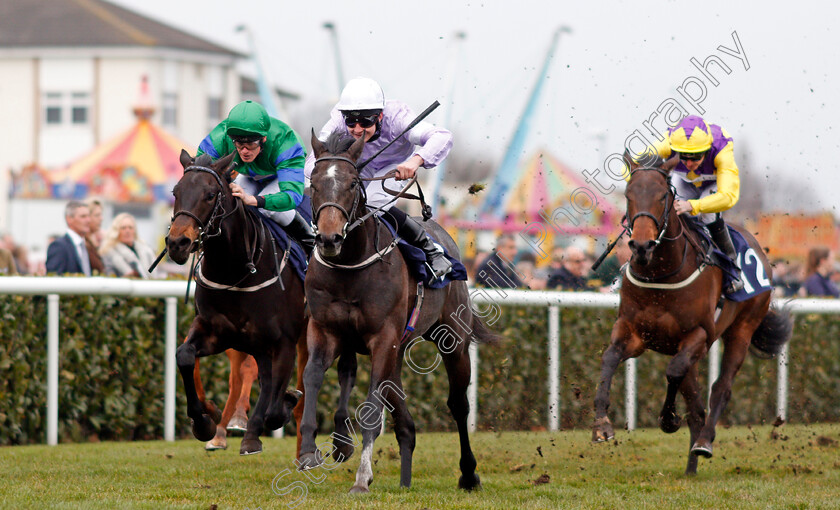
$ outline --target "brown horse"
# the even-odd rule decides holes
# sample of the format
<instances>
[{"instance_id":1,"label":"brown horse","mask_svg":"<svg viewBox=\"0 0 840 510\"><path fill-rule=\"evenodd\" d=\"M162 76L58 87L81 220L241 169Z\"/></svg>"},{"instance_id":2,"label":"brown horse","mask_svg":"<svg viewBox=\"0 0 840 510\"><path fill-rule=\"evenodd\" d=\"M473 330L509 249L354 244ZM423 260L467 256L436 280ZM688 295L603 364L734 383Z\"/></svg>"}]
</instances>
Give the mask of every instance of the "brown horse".
<instances>
[{"instance_id":1,"label":"brown horse","mask_svg":"<svg viewBox=\"0 0 840 510\"><path fill-rule=\"evenodd\" d=\"M213 419L218 422L215 436L204 445L206 450L227 449L227 435L228 431L244 432L247 427L247 414L250 409L250 396L253 383L258 379L258 372L256 362L253 356L228 348L225 352L228 358L230 367L229 384L229 393L223 410L214 409L215 405L212 401L207 401L200 376L200 362L196 359L194 374L197 395L200 401L211 411L206 414L219 417Z\"/></svg>"},{"instance_id":2,"label":"brown horse","mask_svg":"<svg viewBox=\"0 0 840 510\"><path fill-rule=\"evenodd\" d=\"M637 357L648 349L674 357L666 368L667 392L659 418L660 428L668 434L679 430L681 419L676 413L675 398L678 391L683 395L687 408L687 419L690 430L690 450L685 474L696 474L698 456L711 457L716 425L730 398L733 380L751 346L770 356L777 355L792 333L792 319L786 310L771 308L771 292L764 292L742 302L726 300L716 321L715 310L722 292L722 270L716 266L707 265L698 234L689 228L684 217L677 215L674 205L675 194L669 183L670 172L679 160L675 157L659 167L633 167L626 190L628 226L631 232L629 244L633 254L621 287L619 313L611 335L611 343L602 356L601 375L595 399L594 443L609 440L615 435L607 415L611 380L619 362ZM715 340L720 337L724 345L721 372L712 389L708 416L701 396L697 366ZM760 259L760 265L767 277L771 276L771 267L757 242L749 233L738 229Z\"/></svg>"},{"instance_id":3,"label":"brown horse","mask_svg":"<svg viewBox=\"0 0 840 510\"><path fill-rule=\"evenodd\" d=\"M167 241L167 248L173 261L183 265L194 250L201 253L201 261L196 270L196 315L185 342L177 349L177 363L185 387L188 414L193 422L193 435L204 442L215 437L219 415L217 407L198 398L195 379L195 359L232 349L254 356L258 369L260 393L241 444L240 454L244 455L262 452L262 444L259 438L265 427L272 430L283 426L289 419L301 393L284 393L294 364L296 344L305 342L306 324L302 283L290 268L285 268L286 257L276 247L270 235L257 217L229 192L232 154L213 162L206 154L195 161L183 150L180 157L185 173L174 189L174 215Z\"/></svg>"},{"instance_id":4,"label":"brown horse","mask_svg":"<svg viewBox=\"0 0 840 510\"><path fill-rule=\"evenodd\" d=\"M302 469L312 469L323 462L315 444L317 396L326 370L338 356L342 398L336 417L347 416L337 427L334 439L347 438L350 421L346 400L355 367L355 353L369 354L371 358L371 376L367 399L355 412L362 431L362 453L352 492L367 492L373 479L372 464L373 444L381 429L383 404L392 413L401 459L400 486L410 487L412 456L415 444L415 427L407 407L401 381L401 366L408 342L430 330L449 377L450 391L447 404L457 424L461 447L459 488L470 490L480 486L475 458L470 447L467 425L469 407L466 392L470 377L469 342L493 342L498 338L488 330L471 308L466 282L457 280L440 289L426 289L415 331L401 341L414 305L418 287L391 235L376 216L367 213L364 190L356 164L364 146L363 137L357 141L332 135L324 145L312 134L312 148L317 159L311 178L312 204L317 231L315 252L308 270L305 285L311 316L307 333L308 359L304 373L305 401L300 430L302 441L299 461ZM424 225L451 253L457 254L457 247L444 230L431 221ZM332 443L334 461L345 461L353 451L348 442Z\"/></svg>"}]
</instances>

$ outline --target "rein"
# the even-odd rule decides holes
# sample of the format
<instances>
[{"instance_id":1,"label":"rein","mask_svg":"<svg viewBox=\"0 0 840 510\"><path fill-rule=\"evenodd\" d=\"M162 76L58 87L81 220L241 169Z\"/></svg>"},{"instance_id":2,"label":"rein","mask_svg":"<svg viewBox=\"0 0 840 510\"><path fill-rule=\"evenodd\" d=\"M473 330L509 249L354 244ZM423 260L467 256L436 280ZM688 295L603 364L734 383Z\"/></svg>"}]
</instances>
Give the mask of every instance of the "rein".
<instances>
[{"instance_id":1,"label":"rein","mask_svg":"<svg viewBox=\"0 0 840 510\"><path fill-rule=\"evenodd\" d=\"M228 290L250 292L257 290L278 281L288 255L288 250L284 258L284 263L278 267L278 273L273 277L259 285L243 288L237 287L249 277L257 273L256 266L261 259L263 252L262 245L266 237L265 226L257 219L249 219L248 215L243 206L241 200L235 200L233 210L225 211L223 203L227 196L225 192L226 186L220 175L214 169L198 165L190 165L184 169L184 173L195 171L211 174L219 185L213 210L206 224L196 215L190 211L182 209L173 215L172 222L180 215L191 217L198 225L200 233L190 250L201 252L198 258L193 257L193 263L188 280L187 297L189 293L189 284L195 278L197 284L218 290ZM231 286L216 283L209 280L201 273L201 263L204 256L204 241L222 235L222 223L237 211L241 211L245 224L245 240L247 261L245 265L247 271L244 276ZM250 232L249 225L253 228L253 237ZM215 231L211 231L216 223ZM256 220L260 225L254 224Z\"/></svg>"},{"instance_id":2,"label":"rein","mask_svg":"<svg viewBox=\"0 0 840 510\"><path fill-rule=\"evenodd\" d=\"M624 226L624 230L632 235L632 228L636 219L640 217L650 217L654 222L659 232L654 242L655 246L659 246L662 241L676 241L682 237L686 240L680 264L676 269L664 275L653 277L646 277L633 273L628 264L626 272L628 280L636 286L664 290L672 290L682 288L693 282L702 272L709 263L705 256L695 271L683 281L675 283L654 283L674 276L680 273L685 265L687 259L689 243L698 254L703 254L703 251L690 236L686 234L684 220L677 218L680 226L680 231L675 237L666 237L665 233L669 225L669 217L674 205L676 193L673 187L669 182L670 192L666 198L667 204L660 220L648 211L637 212ZM668 181L668 173L662 169L650 167L639 167L630 174L640 171L655 171L659 173ZM670 197L670 203L667 202Z\"/></svg>"}]
</instances>

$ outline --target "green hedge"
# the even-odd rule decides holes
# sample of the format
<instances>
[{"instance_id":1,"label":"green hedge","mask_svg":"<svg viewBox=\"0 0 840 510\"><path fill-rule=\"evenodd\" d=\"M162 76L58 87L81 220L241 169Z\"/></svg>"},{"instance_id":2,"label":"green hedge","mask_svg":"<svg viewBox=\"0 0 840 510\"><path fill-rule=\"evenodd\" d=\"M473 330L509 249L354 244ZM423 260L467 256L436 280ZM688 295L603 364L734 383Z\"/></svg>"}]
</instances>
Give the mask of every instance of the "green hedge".
<instances>
[{"instance_id":1,"label":"green hedge","mask_svg":"<svg viewBox=\"0 0 840 510\"><path fill-rule=\"evenodd\" d=\"M86 441L101 439L149 439L163 437L164 359L164 300L152 299L77 296L60 298L59 434L61 440ZM479 405L479 428L491 430L540 429L547 426L547 310L543 307L506 307L494 328L506 338L500 346L480 346ZM0 444L45 442L46 390L46 298L0 295ZM832 316L797 316L790 354L788 420L795 422L839 421L840 413L836 395L840 394L840 320ZM589 428L601 353L606 346L615 316L614 310L563 309L561 315L561 428ZM731 401L723 417L723 423L758 423L774 421L776 404L776 362L748 357L735 382ZM402 374L409 408L420 431L455 429L447 407L448 383L443 365L428 374L417 374L406 365ZM638 427L655 427L665 388L664 371L669 358L648 352L638 360ZM208 397L223 406L227 387L227 357L220 355L201 362ZM338 394L336 370L329 370L319 401L319 422L324 433L332 428L332 415ZM611 420L618 426L624 425L624 369L620 367L613 382ZM360 355L358 384L350 403L357 406L364 398L369 380L369 359ZM177 382L177 435L190 437L182 383ZM435 351L432 343L422 342L411 353L418 365L431 365ZM185 336L194 312L179 302L179 338ZM703 361L701 370L704 388L707 363ZM255 386L251 396L254 403L259 388Z\"/></svg>"}]
</instances>

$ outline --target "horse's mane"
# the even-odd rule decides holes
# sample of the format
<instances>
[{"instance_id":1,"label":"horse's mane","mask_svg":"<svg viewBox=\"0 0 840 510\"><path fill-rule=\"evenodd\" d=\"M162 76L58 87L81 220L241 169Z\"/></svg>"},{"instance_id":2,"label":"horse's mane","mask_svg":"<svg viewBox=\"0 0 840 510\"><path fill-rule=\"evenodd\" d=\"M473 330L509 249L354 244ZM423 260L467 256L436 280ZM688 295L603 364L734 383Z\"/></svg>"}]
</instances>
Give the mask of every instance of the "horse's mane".
<instances>
[{"instance_id":1,"label":"horse's mane","mask_svg":"<svg viewBox=\"0 0 840 510\"><path fill-rule=\"evenodd\" d=\"M637 162L641 167L656 168L661 168L665 161L662 157L657 154L646 153L640 157Z\"/></svg>"},{"instance_id":2,"label":"horse's mane","mask_svg":"<svg viewBox=\"0 0 840 510\"><path fill-rule=\"evenodd\" d=\"M326 151L332 154L339 154L348 151L350 147L355 141L353 137L340 132L332 132L325 142Z\"/></svg>"},{"instance_id":3,"label":"horse's mane","mask_svg":"<svg viewBox=\"0 0 840 510\"><path fill-rule=\"evenodd\" d=\"M213 163L213 160L211 156L207 154L202 154L196 158L195 163L197 166L201 166L208 167Z\"/></svg>"}]
</instances>

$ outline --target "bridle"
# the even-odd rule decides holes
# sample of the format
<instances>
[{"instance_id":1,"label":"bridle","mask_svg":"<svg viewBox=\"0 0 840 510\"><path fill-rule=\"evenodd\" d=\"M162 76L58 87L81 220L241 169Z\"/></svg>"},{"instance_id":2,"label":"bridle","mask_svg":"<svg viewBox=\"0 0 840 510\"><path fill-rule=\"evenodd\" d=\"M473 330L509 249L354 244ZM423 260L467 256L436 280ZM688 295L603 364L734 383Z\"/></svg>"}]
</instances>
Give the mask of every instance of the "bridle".
<instances>
[{"instance_id":1,"label":"bridle","mask_svg":"<svg viewBox=\"0 0 840 510\"><path fill-rule=\"evenodd\" d=\"M675 241L683 236L687 241L684 246L681 262L676 269L664 275L656 277L646 277L639 275L634 275L628 266L628 275L637 280L635 284L640 286L644 284L669 278L679 273L684 267L687 257L689 244L693 246L698 256L703 257L703 261L695 274L700 274L708 262L702 249L691 236L687 235L683 221L678 221L681 230L674 238L666 237L664 233L668 230L670 213L674 206L676 194L675 188L669 181L669 175L667 171L653 167L641 167L631 171L631 179L633 173L640 171L655 171L664 177L669 187L669 192L666 197L666 204L661 219L646 211L638 212L624 225L625 230L632 236L632 231L635 220L639 217L645 216L653 220L658 232L657 237L654 241L654 248L664 240Z\"/></svg>"},{"instance_id":2,"label":"bridle","mask_svg":"<svg viewBox=\"0 0 840 510\"><path fill-rule=\"evenodd\" d=\"M316 236L318 233L317 226L320 214L325 208L332 207L338 209L344 216L346 221L342 229L341 237L345 240L348 233L360 225L377 211L382 208L369 212L360 218L356 218L358 206L362 198L367 199L362 181L363 179L357 176L353 180L351 184L355 189L353 202L349 212L340 204L336 202L324 202L316 209L312 203L312 227ZM319 162L333 160L346 162L358 170L355 162L348 158L341 156L326 156L318 158L315 162L316 166Z\"/></svg>"},{"instance_id":3,"label":"bridle","mask_svg":"<svg viewBox=\"0 0 840 510\"><path fill-rule=\"evenodd\" d=\"M199 235L190 248L190 252L199 251L203 257L203 244L209 239L221 235L224 221L242 208L242 200L234 200L234 208L230 211L225 211L223 203L227 197L225 184L218 172L210 168L199 165L191 165L185 168L184 173L195 171L209 174L213 176L220 188L216 194L215 203L209 218L206 222L190 211L183 209L176 212L172 218L173 223L178 216L183 215L190 217L198 224ZM260 228L254 227L255 232L251 241L248 227L245 228L247 255L248 261L245 265L247 270L246 274L235 284L231 288L236 287L249 276L257 273L256 265L262 256L262 240L265 236L264 227L259 221Z\"/></svg>"},{"instance_id":4,"label":"bridle","mask_svg":"<svg viewBox=\"0 0 840 510\"><path fill-rule=\"evenodd\" d=\"M222 231L222 222L228 217L235 213L239 209L241 201L237 200L233 209L229 213L224 210L223 202L226 197L225 191L225 186L222 179L216 171L210 168L198 165L190 165L184 169L184 174L193 171L203 172L212 175L219 185L219 190L216 194L214 206L209 218L206 223L191 211L184 209L175 212L171 219L172 223L179 216L184 215L190 217L198 224L199 234L190 251L195 251L200 248L207 239L221 235ZM215 232L211 232L212 225L218 220Z\"/></svg>"},{"instance_id":5,"label":"bridle","mask_svg":"<svg viewBox=\"0 0 840 510\"><path fill-rule=\"evenodd\" d=\"M633 227L636 219L640 217L648 217L653 220L657 230L658 235L654 241L654 245L658 246L663 239L669 224L669 218L670 212L674 205L675 197L675 189L668 181L668 172L659 168L651 167L641 167L631 171L631 178L634 173L641 171L655 171L661 174L665 179L671 191L666 195L666 205L663 211L661 218L657 218L651 213L647 211L642 211L637 213L629 220L625 226L626 230L632 235L633 231Z\"/></svg>"}]
</instances>

